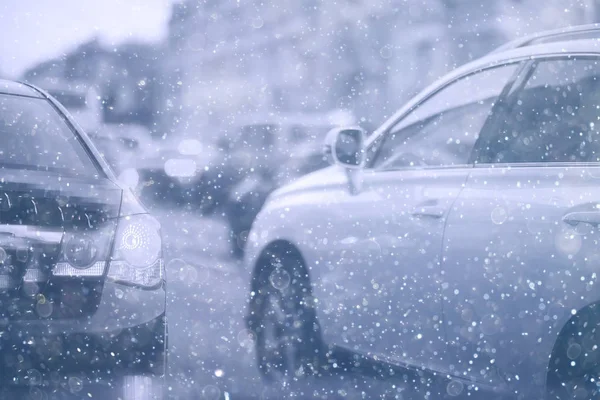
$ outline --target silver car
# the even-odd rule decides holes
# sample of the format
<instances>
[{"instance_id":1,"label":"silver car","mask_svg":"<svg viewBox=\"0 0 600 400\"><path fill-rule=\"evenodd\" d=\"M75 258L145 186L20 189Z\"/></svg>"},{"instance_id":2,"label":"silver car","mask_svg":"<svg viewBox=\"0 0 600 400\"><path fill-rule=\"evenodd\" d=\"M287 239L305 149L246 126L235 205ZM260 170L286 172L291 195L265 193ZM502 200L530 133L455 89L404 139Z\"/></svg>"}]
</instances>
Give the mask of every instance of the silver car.
<instances>
[{"instance_id":1,"label":"silver car","mask_svg":"<svg viewBox=\"0 0 600 400\"><path fill-rule=\"evenodd\" d=\"M582 40L568 32L514 43L452 72L423 91L367 138L360 128L336 129L329 134L325 148L334 166L309 175L273 193L252 225L246 258L250 292L247 321L256 338L257 362L266 380L287 382L340 367L337 354L352 354L350 366L376 362L383 372L399 370L438 377L443 384L428 389L433 398L487 392L520 398L587 399L599 396L597 383L600 371L600 228L600 41L600 31L591 29Z\"/></svg>"}]
</instances>

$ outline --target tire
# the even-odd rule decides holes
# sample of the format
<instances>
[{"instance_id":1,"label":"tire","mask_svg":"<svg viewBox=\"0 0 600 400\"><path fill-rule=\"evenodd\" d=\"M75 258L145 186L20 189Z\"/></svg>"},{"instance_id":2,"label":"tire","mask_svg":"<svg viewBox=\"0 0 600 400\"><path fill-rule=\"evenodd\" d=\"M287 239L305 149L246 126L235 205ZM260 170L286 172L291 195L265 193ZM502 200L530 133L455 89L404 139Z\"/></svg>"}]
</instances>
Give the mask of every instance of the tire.
<instances>
[{"instance_id":1,"label":"tire","mask_svg":"<svg viewBox=\"0 0 600 400\"><path fill-rule=\"evenodd\" d=\"M125 400L162 400L166 399L165 392L165 386L164 377L154 376L126 376L122 378L119 396L118 398Z\"/></svg>"},{"instance_id":2,"label":"tire","mask_svg":"<svg viewBox=\"0 0 600 400\"><path fill-rule=\"evenodd\" d=\"M268 384L286 384L303 377L319 374L320 365L324 365L325 346L322 341L320 327L316 318L310 283L303 261L297 251L288 249L283 251L269 252L261 258L260 272L253 281L253 295L250 302L249 328L255 335L255 346L257 363L261 377Z\"/></svg>"},{"instance_id":3,"label":"tire","mask_svg":"<svg viewBox=\"0 0 600 400\"><path fill-rule=\"evenodd\" d=\"M565 327L557 340L548 369L547 382L547 399L558 400L567 400L588 399L600 397L600 391L597 383L600 378L600 306L594 304L578 313Z\"/></svg>"},{"instance_id":4,"label":"tire","mask_svg":"<svg viewBox=\"0 0 600 400\"><path fill-rule=\"evenodd\" d=\"M0 391L0 398L21 399L44 399L67 400L109 399L132 400L163 400L167 399L166 392L165 377L154 375L127 375L116 379L110 385L106 384L99 384L90 383L85 380L70 380L57 387L48 388L38 387L32 387L18 391L9 389L4 393Z\"/></svg>"}]
</instances>

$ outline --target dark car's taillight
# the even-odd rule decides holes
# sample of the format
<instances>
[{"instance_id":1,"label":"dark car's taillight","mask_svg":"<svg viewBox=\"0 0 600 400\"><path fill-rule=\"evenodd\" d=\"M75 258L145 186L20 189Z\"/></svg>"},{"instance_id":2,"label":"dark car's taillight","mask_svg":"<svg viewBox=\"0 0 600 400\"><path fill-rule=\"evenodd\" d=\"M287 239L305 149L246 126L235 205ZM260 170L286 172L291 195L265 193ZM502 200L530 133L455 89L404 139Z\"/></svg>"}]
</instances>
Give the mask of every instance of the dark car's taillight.
<instances>
[{"instance_id":1,"label":"dark car's taillight","mask_svg":"<svg viewBox=\"0 0 600 400\"><path fill-rule=\"evenodd\" d=\"M123 217L119 222L115 238L114 250L109 265L108 278L114 281L144 287L155 287L164 280L164 268L162 254L162 241L160 231L160 225L157 220L146 214Z\"/></svg>"},{"instance_id":2,"label":"dark car's taillight","mask_svg":"<svg viewBox=\"0 0 600 400\"><path fill-rule=\"evenodd\" d=\"M160 234L160 224L151 216L143 214L120 218L117 222L107 222L100 228L93 231L76 231L65 233L61 246L59 260L53 270L53 276L78 277L102 277L105 273L108 279L118 282L143 287L153 287L161 283L164 277L162 253L162 242Z\"/></svg>"},{"instance_id":3,"label":"dark car's taillight","mask_svg":"<svg viewBox=\"0 0 600 400\"><path fill-rule=\"evenodd\" d=\"M110 258L111 248L116 226L116 221L110 221L105 223L97 229L93 230L76 230L65 233L62 239L59 260L56 264L53 270L53 276L99 277L103 276Z\"/></svg>"}]
</instances>

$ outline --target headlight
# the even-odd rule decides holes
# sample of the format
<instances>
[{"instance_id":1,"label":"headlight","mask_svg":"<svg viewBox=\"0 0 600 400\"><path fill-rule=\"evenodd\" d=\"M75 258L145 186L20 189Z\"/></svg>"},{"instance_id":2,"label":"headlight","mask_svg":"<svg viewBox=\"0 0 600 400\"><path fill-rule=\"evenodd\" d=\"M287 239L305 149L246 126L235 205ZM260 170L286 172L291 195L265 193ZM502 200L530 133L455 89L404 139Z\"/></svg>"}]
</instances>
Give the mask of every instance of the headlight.
<instances>
[{"instance_id":1,"label":"headlight","mask_svg":"<svg viewBox=\"0 0 600 400\"><path fill-rule=\"evenodd\" d=\"M120 282L146 287L152 287L161 283L164 277L162 253L162 242L160 232L160 223L147 214L124 217L120 220L116 232L113 255L110 261L108 278Z\"/></svg>"}]
</instances>

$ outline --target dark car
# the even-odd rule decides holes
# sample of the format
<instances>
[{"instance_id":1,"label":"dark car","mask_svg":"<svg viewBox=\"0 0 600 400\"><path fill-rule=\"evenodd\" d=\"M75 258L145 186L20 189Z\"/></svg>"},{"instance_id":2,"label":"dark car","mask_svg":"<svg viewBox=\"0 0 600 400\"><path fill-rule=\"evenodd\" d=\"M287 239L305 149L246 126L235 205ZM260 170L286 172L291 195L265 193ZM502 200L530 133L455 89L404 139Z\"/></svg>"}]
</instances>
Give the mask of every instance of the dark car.
<instances>
[{"instance_id":1,"label":"dark car","mask_svg":"<svg viewBox=\"0 0 600 400\"><path fill-rule=\"evenodd\" d=\"M0 81L0 261L0 377L3 390L27 393L34 398L61 398L72 395L83 398L163 399L167 346L165 304L165 276L159 223L150 216L130 192L122 188L87 136L78 128L63 106L46 93L32 86L8 81Z\"/></svg>"}]
</instances>

